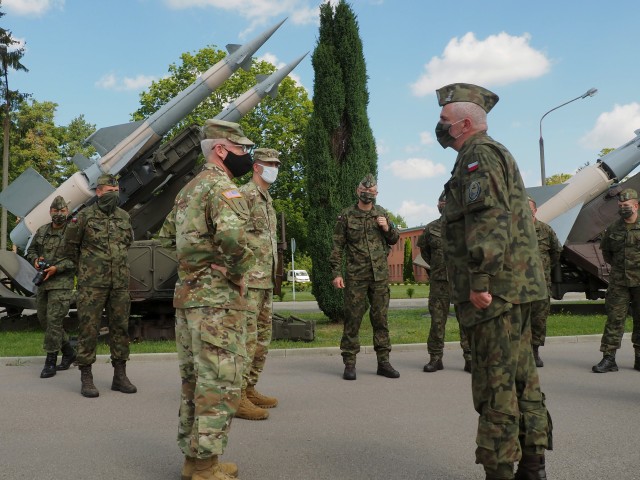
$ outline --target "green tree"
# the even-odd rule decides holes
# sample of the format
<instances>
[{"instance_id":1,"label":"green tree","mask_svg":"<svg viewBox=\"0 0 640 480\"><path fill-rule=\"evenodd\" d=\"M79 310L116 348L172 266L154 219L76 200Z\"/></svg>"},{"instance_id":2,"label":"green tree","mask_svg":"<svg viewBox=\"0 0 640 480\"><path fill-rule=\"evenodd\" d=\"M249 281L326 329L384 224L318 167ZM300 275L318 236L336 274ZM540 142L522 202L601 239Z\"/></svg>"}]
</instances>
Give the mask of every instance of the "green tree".
<instances>
[{"instance_id":1,"label":"green tree","mask_svg":"<svg viewBox=\"0 0 640 480\"><path fill-rule=\"evenodd\" d=\"M302 153L304 149L304 135L312 108L306 90L288 76L280 83L276 99L268 96L242 118L239 122L247 136L256 142L257 146L277 149L280 153L281 166L277 180L270 189L276 211L285 212L288 238L294 237L301 253L307 250L307 227L308 203L304 181L306 165ZM149 116L195 81L196 77L224 58L226 53L212 45L193 53L182 53L179 63L170 64L167 76L153 83L140 97L141 106L132 116L132 120L140 120ZM256 85L256 74L269 75L277 69L274 65L265 61L254 61L250 71L239 70L218 88L168 133L168 137L172 137L185 127L193 124L202 125L206 119L216 117L226 105ZM248 176L238 183L248 181Z\"/></svg>"},{"instance_id":2,"label":"green tree","mask_svg":"<svg viewBox=\"0 0 640 480\"><path fill-rule=\"evenodd\" d=\"M392 214L394 213L387 211L388 215L390 219L397 227L402 228L408 228L408 226L406 220L399 214Z\"/></svg>"},{"instance_id":3,"label":"green tree","mask_svg":"<svg viewBox=\"0 0 640 480\"><path fill-rule=\"evenodd\" d=\"M412 245L411 241L408 237L405 241L404 248L403 276L403 281L412 283L416 281L415 280L413 269Z\"/></svg>"},{"instance_id":4,"label":"green tree","mask_svg":"<svg viewBox=\"0 0 640 480\"><path fill-rule=\"evenodd\" d=\"M564 173L559 173L561 174L555 174L549 177L547 177L546 185L554 185L563 183L567 180L572 177L572 175Z\"/></svg>"},{"instance_id":5,"label":"green tree","mask_svg":"<svg viewBox=\"0 0 640 480\"><path fill-rule=\"evenodd\" d=\"M95 148L90 144L85 145L84 140L89 136L96 131L96 126L86 121L83 114L71 120L69 124L61 129L61 133L60 144L58 148L61 159L59 163L59 167L61 179L65 180L78 170L72 160L76 154L80 154L87 158L91 158L96 152Z\"/></svg>"},{"instance_id":6,"label":"green tree","mask_svg":"<svg viewBox=\"0 0 640 480\"><path fill-rule=\"evenodd\" d=\"M313 261L313 293L325 315L333 321L343 321L343 293L333 288L331 268L327 260L332 250L332 234L338 213L354 201L356 186L367 173L377 174L377 153L367 114L368 97L366 67L356 18L349 4L341 0L335 7L327 2L320 5L320 19L319 36L312 58L315 75L313 101L313 113L309 122L306 139L307 184L310 205L309 216L309 252Z\"/></svg>"}]
</instances>

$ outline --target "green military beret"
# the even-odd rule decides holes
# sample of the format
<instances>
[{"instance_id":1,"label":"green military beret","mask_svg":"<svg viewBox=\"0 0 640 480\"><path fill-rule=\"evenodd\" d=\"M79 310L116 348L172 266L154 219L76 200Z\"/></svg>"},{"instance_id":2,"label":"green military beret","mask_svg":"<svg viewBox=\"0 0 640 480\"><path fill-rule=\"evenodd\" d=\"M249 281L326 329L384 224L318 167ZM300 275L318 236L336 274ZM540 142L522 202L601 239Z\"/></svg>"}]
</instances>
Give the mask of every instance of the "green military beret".
<instances>
[{"instance_id":1,"label":"green military beret","mask_svg":"<svg viewBox=\"0 0 640 480\"><path fill-rule=\"evenodd\" d=\"M371 188L377 186L377 181L373 174L369 173L361 180L360 185L364 187L365 188Z\"/></svg>"},{"instance_id":2,"label":"green military beret","mask_svg":"<svg viewBox=\"0 0 640 480\"><path fill-rule=\"evenodd\" d=\"M279 153L277 150L268 148L259 148L254 150L253 155L254 161L273 162L281 163L278 157Z\"/></svg>"},{"instance_id":3,"label":"green military beret","mask_svg":"<svg viewBox=\"0 0 640 480\"><path fill-rule=\"evenodd\" d=\"M118 182L117 178L113 175L109 174L101 174L97 181L97 185L100 186L100 185L111 186L115 187L118 186Z\"/></svg>"},{"instance_id":4,"label":"green military beret","mask_svg":"<svg viewBox=\"0 0 640 480\"><path fill-rule=\"evenodd\" d=\"M59 195L55 197L50 206L50 210L51 209L61 210L68 207L67 203L62 196Z\"/></svg>"},{"instance_id":5,"label":"green military beret","mask_svg":"<svg viewBox=\"0 0 640 480\"><path fill-rule=\"evenodd\" d=\"M488 113L495 105L498 102L499 98L496 94L482 87L476 85L464 83L454 83L436 90L439 105L443 106L450 103L459 102L469 102L477 104L481 107Z\"/></svg>"},{"instance_id":6,"label":"green military beret","mask_svg":"<svg viewBox=\"0 0 640 480\"><path fill-rule=\"evenodd\" d=\"M635 189L627 188L620 192L618 196L619 201L623 202L626 201L633 199L638 199L638 195Z\"/></svg>"},{"instance_id":7,"label":"green military beret","mask_svg":"<svg viewBox=\"0 0 640 480\"><path fill-rule=\"evenodd\" d=\"M201 130L202 139L226 139L234 143L241 145L253 146L255 144L246 137L242 129L238 123L214 119L208 119L202 127Z\"/></svg>"}]
</instances>

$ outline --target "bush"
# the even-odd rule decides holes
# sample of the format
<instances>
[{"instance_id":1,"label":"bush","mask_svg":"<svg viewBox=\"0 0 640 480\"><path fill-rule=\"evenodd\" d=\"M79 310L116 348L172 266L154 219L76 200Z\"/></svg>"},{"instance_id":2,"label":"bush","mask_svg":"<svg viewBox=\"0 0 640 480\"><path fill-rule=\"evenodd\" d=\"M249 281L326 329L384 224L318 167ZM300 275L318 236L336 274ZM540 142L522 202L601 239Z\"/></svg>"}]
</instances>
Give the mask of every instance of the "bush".
<instances>
[{"instance_id":1,"label":"bush","mask_svg":"<svg viewBox=\"0 0 640 480\"><path fill-rule=\"evenodd\" d=\"M410 299L412 298L415 292L415 289L411 287L408 287L406 291L407 294Z\"/></svg>"}]
</instances>

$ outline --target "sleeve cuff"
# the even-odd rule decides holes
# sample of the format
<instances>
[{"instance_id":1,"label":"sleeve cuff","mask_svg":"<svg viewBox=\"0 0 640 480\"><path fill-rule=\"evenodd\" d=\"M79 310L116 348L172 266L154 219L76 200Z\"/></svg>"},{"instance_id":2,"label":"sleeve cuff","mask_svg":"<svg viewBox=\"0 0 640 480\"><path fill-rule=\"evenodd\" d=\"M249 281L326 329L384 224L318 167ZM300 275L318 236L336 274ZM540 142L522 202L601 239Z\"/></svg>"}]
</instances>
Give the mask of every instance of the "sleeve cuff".
<instances>
[{"instance_id":1,"label":"sleeve cuff","mask_svg":"<svg viewBox=\"0 0 640 480\"><path fill-rule=\"evenodd\" d=\"M477 292L488 292L490 283L488 274L471 274L471 290Z\"/></svg>"}]
</instances>

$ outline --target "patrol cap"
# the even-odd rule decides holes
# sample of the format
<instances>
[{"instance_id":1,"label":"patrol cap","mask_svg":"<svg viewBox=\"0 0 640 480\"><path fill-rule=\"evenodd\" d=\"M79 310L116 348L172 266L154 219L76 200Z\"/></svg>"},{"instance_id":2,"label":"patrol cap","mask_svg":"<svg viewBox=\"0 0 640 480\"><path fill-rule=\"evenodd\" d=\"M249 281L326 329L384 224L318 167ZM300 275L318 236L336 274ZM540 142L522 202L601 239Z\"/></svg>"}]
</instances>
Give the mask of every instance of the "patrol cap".
<instances>
[{"instance_id":1,"label":"patrol cap","mask_svg":"<svg viewBox=\"0 0 640 480\"><path fill-rule=\"evenodd\" d=\"M372 173L368 173L362 180L359 185L365 188L371 188L377 186L377 181L373 174Z\"/></svg>"},{"instance_id":2,"label":"patrol cap","mask_svg":"<svg viewBox=\"0 0 640 480\"><path fill-rule=\"evenodd\" d=\"M638 195L635 189L628 188L621 191L618 196L619 201L622 202L634 199L638 199Z\"/></svg>"},{"instance_id":3,"label":"patrol cap","mask_svg":"<svg viewBox=\"0 0 640 480\"><path fill-rule=\"evenodd\" d=\"M279 153L277 150L268 148L259 148L254 150L253 155L254 161L271 162L277 162L279 165L281 162L278 157Z\"/></svg>"},{"instance_id":4,"label":"patrol cap","mask_svg":"<svg viewBox=\"0 0 640 480\"><path fill-rule=\"evenodd\" d=\"M67 203L62 196L58 195L54 199L51 204L50 209L53 209L60 210L68 207Z\"/></svg>"},{"instance_id":5,"label":"patrol cap","mask_svg":"<svg viewBox=\"0 0 640 480\"><path fill-rule=\"evenodd\" d=\"M499 98L496 94L480 86L466 83L455 83L439 88L436 92L439 105L442 106L452 103L459 102L470 102L481 106L487 114L495 105L498 102Z\"/></svg>"},{"instance_id":6,"label":"patrol cap","mask_svg":"<svg viewBox=\"0 0 640 480\"><path fill-rule=\"evenodd\" d=\"M201 129L202 139L226 139L234 143L241 145L253 146L255 144L246 137L242 129L238 123L214 119L207 119Z\"/></svg>"},{"instance_id":7,"label":"patrol cap","mask_svg":"<svg viewBox=\"0 0 640 480\"><path fill-rule=\"evenodd\" d=\"M118 186L118 182L117 178L113 175L109 174L104 174L100 175L97 181L97 185L99 186L101 185L117 187Z\"/></svg>"}]
</instances>

